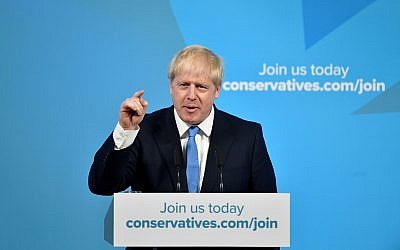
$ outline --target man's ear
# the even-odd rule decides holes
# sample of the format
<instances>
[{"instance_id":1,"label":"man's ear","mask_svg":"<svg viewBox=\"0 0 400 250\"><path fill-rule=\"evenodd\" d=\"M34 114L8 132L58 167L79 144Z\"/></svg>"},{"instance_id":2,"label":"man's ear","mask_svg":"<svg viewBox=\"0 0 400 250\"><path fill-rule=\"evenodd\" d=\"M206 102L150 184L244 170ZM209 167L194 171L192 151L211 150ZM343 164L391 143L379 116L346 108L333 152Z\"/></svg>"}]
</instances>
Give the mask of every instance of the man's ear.
<instances>
[{"instance_id":1,"label":"man's ear","mask_svg":"<svg viewBox=\"0 0 400 250\"><path fill-rule=\"evenodd\" d=\"M215 98L219 98L218 97L220 93L222 84L216 89Z\"/></svg>"},{"instance_id":2,"label":"man's ear","mask_svg":"<svg viewBox=\"0 0 400 250\"><path fill-rule=\"evenodd\" d=\"M172 97L172 80L170 80L169 87L170 94Z\"/></svg>"}]
</instances>

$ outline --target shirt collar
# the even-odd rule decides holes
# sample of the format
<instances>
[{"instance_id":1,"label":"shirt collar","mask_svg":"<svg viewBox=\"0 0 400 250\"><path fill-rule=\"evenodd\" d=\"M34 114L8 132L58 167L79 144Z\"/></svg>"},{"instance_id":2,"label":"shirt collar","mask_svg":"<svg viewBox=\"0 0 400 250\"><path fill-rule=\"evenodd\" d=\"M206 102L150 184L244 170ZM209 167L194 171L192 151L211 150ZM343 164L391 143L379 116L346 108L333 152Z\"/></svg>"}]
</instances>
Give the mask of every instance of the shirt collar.
<instances>
[{"instance_id":1,"label":"shirt collar","mask_svg":"<svg viewBox=\"0 0 400 250\"><path fill-rule=\"evenodd\" d=\"M197 125L202 132L208 137L210 137L212 129L214 118L214 108L213 105L210 113L207 118ZM179 132L180 138L183 138L188 129L193 125L191 125L183 121L179 116L174 106L174 115L177 126Z\"/></svg>"}]
</instances>

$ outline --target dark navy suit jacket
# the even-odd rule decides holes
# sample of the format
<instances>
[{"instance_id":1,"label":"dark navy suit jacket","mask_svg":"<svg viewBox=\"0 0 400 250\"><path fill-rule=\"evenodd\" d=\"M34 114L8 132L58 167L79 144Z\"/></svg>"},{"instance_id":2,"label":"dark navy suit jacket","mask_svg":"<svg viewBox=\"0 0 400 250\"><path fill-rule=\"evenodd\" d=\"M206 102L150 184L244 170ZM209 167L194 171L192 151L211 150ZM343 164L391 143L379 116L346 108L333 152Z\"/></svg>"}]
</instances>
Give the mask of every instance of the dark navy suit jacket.
<instances>
[{"instance_id":1,"label":"dark navy suit jacket","mask_svg":"<svg viewBox=\"0 0 400 250\"><path fill-rule=\"evenodd\" d=\"M173 107L171 107L146 115L140 125L141 128L133 144L124 150L114 150L114 141L111 134L96 154L89 175L89 188L94 194L108 195L125 190L130 186L135 190L146 192L177 192L178 168L180 172L181 191L187 192L187 186L184 159L182 152L179 134L174 117ZM206 165L201 192L219 192L220 176L220 165L222 165L224 192L261 192L272 193L277 192L274 170L270 160L264 140L261 126L257 123L246 121L226 113L215 108L215 114Z\"/></svg>"}]
</instances>

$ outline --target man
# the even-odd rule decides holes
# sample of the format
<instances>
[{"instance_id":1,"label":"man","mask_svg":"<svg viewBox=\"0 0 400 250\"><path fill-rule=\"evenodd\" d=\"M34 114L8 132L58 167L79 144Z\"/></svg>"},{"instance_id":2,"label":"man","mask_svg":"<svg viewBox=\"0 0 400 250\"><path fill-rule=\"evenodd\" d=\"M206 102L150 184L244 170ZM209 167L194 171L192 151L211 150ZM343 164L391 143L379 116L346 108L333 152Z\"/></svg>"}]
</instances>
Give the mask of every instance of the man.
<instances>
[{"instance_id":1,"label":"man","mask_svg":"<svg viewBox=\"0 0 400 250\"><path fill-rule=\"evenodd\" d=\"M143 90L137 92L121 104L118 125L96 154L89 175L89 188L95 194L110 195L130 187L134 190L147 192L277 192L274 172L263 137L261 126L256 123L243 120L219 110L214 106L214 101L220 94L223 75L222 59L205 47L195 45L186 47L175 55L171 62L168 75L173 106L146 115L148 104L143 97Z\"/></svg>"}]
</instances>

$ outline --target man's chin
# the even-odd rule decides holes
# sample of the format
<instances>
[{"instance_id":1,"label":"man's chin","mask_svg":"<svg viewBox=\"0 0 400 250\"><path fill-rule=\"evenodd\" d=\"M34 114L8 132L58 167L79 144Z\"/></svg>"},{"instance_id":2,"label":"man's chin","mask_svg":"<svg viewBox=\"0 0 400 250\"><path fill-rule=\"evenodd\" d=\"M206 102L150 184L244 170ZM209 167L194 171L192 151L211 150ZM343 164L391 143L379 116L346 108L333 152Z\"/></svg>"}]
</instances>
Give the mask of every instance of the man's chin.
<instances>
[{"instance_id":1,"label":"man's chin","mask_svg":"<svg viewBox=\"0 0 400 250\"><path fill-rule=\"evenodd\" d=\"M198 116L190 115L184 115L182 118L183 121L189 124L194 125L199 124L200 122Z\"/></svg>"}]
</instances>

